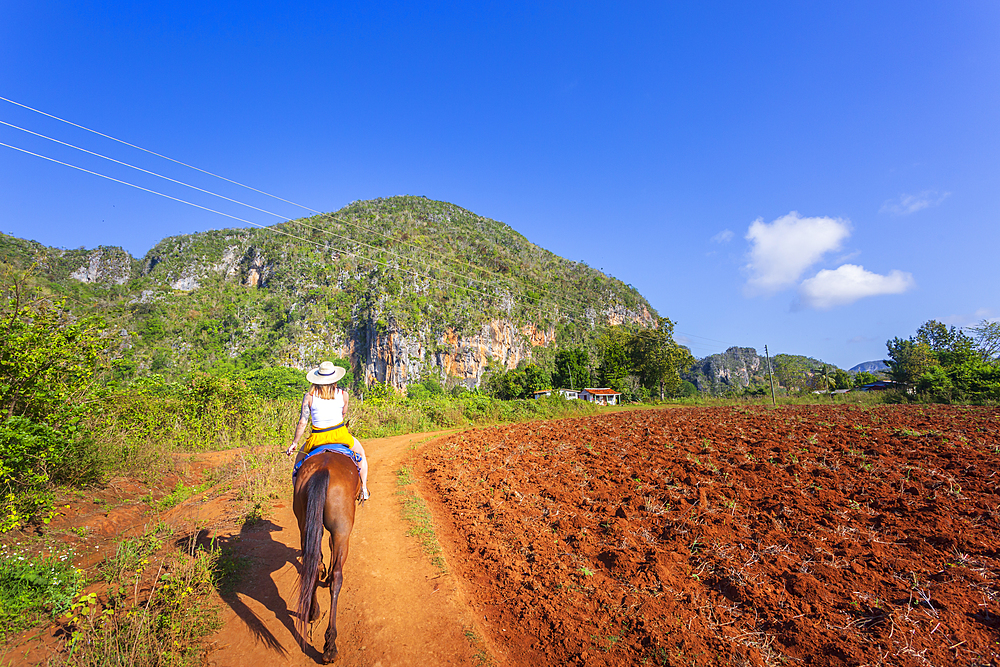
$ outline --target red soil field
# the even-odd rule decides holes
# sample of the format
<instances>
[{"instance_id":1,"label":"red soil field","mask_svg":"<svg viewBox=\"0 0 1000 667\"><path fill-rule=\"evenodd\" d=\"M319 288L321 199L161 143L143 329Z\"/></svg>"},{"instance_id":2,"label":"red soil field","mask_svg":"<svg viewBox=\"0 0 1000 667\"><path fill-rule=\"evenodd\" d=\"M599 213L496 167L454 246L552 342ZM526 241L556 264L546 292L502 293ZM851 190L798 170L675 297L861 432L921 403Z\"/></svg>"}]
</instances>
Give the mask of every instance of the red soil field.
<instances>
[{"instance_id":1,"label":"red soil field","mask_svg":"<svg viewBox=\"0 0 1000 667\"><path fill-rule=\"evenodd\" d=\"M664 409L486 429L452 436L422 455L419 465L445 541L458 546L447 558L464 582L469 602L482 615L501 663L516 665L1000 665L1000 409L942 406L881 406L868 408L832 406Z\"/></svg>"}]
</instances>

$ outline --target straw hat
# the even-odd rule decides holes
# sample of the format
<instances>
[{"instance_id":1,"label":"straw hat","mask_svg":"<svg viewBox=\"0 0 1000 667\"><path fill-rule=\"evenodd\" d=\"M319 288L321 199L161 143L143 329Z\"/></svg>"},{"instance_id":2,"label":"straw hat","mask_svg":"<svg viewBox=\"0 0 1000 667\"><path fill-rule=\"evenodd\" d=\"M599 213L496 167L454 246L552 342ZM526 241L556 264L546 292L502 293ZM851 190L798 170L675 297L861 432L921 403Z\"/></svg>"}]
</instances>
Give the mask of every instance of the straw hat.
<instances>
[{"instance_id":1,"label":"straw hat","mask_svg":"<svg viewBox=\"0 0 1000 667\"><path fill-rule=\"evenodd\" d=\"M306 378L311 383L317 385L324 385L333 384L337 382L346 375L346 369L336 366L329 361L323 361L319 367L308 372Z\"/></svg>"}]
</instances>

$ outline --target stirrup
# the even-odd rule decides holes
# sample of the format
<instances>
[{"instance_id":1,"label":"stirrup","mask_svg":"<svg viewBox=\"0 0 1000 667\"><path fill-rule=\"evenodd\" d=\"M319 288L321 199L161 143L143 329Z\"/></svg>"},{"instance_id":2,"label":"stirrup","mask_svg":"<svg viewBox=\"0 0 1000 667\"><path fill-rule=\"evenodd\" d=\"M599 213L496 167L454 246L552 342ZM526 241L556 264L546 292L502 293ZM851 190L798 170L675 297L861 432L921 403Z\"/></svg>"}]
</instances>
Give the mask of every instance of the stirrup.
<instances>
[{"instance_id":1,"label":"stirrup","mask_svg":"<svg viewBox=\"0 0 1000 667\"><path fill-rule=\"evenodd\" d=\"M360 493L359 495L359 499L362 503L363 502L367 501L370 497L370 492L365 488L363 488Z\"/></svg>"}]
</instances>

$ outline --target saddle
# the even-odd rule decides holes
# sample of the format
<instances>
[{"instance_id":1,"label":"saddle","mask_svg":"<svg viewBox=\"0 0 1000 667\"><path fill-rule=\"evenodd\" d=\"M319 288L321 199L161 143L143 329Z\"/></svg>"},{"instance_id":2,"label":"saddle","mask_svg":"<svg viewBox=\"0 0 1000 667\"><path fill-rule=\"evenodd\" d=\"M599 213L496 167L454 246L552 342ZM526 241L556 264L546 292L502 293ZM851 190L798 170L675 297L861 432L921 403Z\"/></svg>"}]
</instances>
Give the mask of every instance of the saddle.
<instances>
[{"instance_id":1,"label":"saddle","mask_svg":"<svg viewBox=\"0 0 1000 667\"><path fill-rule=\"evenodd\" d=\"M332 452L348 456L354 461L356 465L359 465L362 459L361 455L345 445L341 444L328 444L317 446L312 450L300 461L294 465L292 473L293 480L294 480L301 465L311 457L319 453L328 452Z\"/></svg>"}]
</instances>

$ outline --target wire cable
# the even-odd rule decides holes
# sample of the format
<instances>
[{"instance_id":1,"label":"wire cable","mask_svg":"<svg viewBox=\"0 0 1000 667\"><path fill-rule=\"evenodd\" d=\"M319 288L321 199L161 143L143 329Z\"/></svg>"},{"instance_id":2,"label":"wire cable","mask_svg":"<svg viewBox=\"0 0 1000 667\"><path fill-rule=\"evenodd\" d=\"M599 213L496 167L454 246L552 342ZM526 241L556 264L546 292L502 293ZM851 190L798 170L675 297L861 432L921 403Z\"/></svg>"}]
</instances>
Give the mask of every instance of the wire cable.
<instances>
[{"instance_id":1,"label":"wire cable","mask_svg":"<svg viewBox=\"0 0 1000 667\"><path fill-rule=\"evenodd\" d=\"M0 100L4 101L45 116L130 147L141 151L222 180L292 205L317 214L321 212L286 199L271 194L250 186L175 159L95 130L4 97L0 96Z\"/></svg>"}]
</instances>

